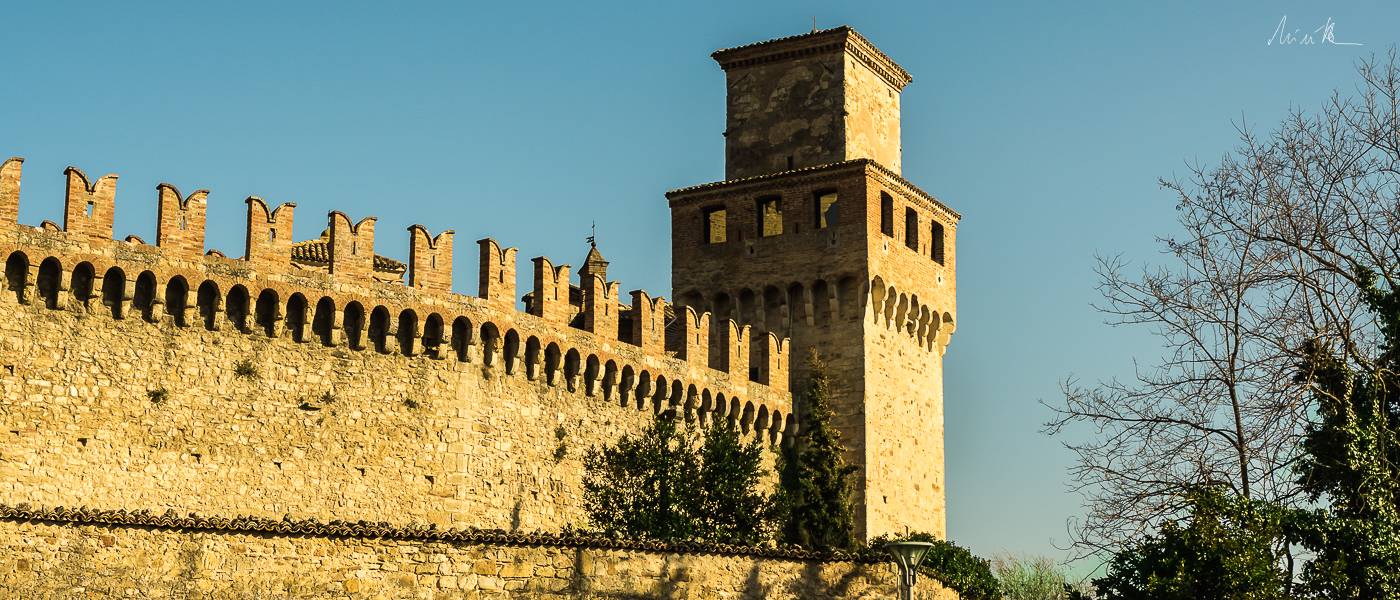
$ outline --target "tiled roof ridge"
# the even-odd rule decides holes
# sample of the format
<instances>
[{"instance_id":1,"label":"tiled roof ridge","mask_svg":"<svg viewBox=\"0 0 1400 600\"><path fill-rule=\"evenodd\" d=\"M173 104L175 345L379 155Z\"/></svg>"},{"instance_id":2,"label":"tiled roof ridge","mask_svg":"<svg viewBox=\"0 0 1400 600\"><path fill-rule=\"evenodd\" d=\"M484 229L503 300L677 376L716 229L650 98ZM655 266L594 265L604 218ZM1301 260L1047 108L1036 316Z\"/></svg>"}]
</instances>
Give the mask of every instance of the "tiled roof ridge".
<instances>
[{"instance_id":1,"label":"tiled roof ridge","mask_svg":"<svg viewBox=\"0 0 1400 600\"><path fill-rule=\"evenodd\" d=\"M295 262L317 266L325 266L330 264L329 251L329 246L327 238L323 237L292 243L291 258ZM407 268L406 263L375 253L374 258L374 271L398 274L405 272Z\"/></svg>"},{"instance_id":2,"label":"tiled roof ridge","mask_svg":"<svg viewBox=\"0 0 1400 600\"><path fill-rule=\"evenodd\" d=\"M709 542L665 541L623 538L597 533L572 531L558 532L509 532L499 529L461 528L439 528L435 525L410 524L398 525L382 522L333 520L324 522L314 518L293 518L289 514L280 519L239 515L232 518L200 515L192 511L183 516L170 508L159 514L150 510L33 507L26 502L16 505L0 504L0 521L40 523L62 526L98 526L223 534L385 540L524 547L555 547L756 557L821 562L877 563L886 561L874 551L817 551L789 545L738 545Z\"/></svg>"}]
</instances>

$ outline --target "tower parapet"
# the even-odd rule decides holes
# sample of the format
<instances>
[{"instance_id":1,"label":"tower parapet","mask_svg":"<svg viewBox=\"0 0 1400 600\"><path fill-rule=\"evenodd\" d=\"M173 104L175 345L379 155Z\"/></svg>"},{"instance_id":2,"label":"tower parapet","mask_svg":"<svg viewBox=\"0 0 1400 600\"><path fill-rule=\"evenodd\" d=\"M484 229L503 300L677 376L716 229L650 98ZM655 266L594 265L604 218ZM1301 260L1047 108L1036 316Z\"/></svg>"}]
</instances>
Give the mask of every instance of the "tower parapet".
<instances>
[{"instance_id":1,"label":"tower parapet","mask_svg":"<svg viewBox=\"0 0 1400 600\"><path fill-rule=\"evenodd\" d=\"M726 179L735 179L862 158L874 159L897 173L901 167L900 124L900 92L912 79L906 71L857 32L845 26L716 51L712 56L727 74Z\"/></svg>"}]
</instances>

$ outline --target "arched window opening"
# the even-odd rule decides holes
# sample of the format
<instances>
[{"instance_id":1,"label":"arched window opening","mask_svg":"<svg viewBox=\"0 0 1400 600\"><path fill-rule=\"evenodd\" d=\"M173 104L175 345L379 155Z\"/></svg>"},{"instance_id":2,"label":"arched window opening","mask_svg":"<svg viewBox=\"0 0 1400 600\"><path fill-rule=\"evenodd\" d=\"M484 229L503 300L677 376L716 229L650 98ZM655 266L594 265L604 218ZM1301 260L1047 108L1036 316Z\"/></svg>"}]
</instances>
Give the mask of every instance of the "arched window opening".
<instances>
[{"instance_id":1,"label":"arched window opening","mask_svg":"<svg viewBox=\"0 0 1400 600\"><path fill-rule=\"evenodd\" d=\"M154 310L156 294L156 276L150 271L143 271L137 277L133 297L133 306L140 314L143 319L149 322L153 322L157 319Z\"/></svg>"},{"instance_id":2,"label":"arched window opening","mask_svg":"<svg viewBox=\"0 0 1400 600\"><path fill-rule=\"evenodd\" d=\"M187 281L184 277L177 275L168 282L165 291L165 310L172 318L175 324L180 327L187 327L186 313L189 293L189 286Z\"/></svg>"},{"instance_id":3,"label":"arched window opening","mask_svg":"<svg viewBox=\"0 0 1400 600\"><path fill-rule=\"evenodd\" d=\"M699 399L698 390L696 386L692 384L686 388L684 393L683 414L685 419L689 420L696 417L696 411L698 407Z\"/></svg>"},{"instance_id":4,"label":"arched window opening","mask_svg":"<svg viewBox=\"0 0 1400 600\"><path fill-rule=\"evenodd\" d=\"M654 381L651 377L649 371L644 370L640 372L635 388L633 402L637 410L643 410L650 398L653 391Z\"/></svg>"},{"instance_id":5,"label":"arched window opening","mask_svg":"<svg viewBox=\"0 0 1400 600\"><path fill-rule=\"evenodd\" d=\"M504 336L503 354L505 370L507 374L516 374L519 368L520 354L520 345L519 334L513 329L509 329Z\"/></svg>"},{"instance_id":6,"label":"arched window opening","mask_svg":"<svg viewBox=\"0 0 1400 600\"><path fill-rule=\"evenodd\" d=\"M221 310L221 294L217 284L211 280L204 280L197 291L196 300L201 319L205 328L212 331L218 329L217 315Z\"/></svg>"},{"instance_id":7,"label":"arched window opening","mask_svg":"<svg viewBox=\"0 0 1400 600\"><path fill-rule=\"evenodd\" d=\"M764 289L764 305L762 330L775 333L785 336L789 330L789 312L785 294L775 287L769 286ZM758 335L753 337L757 339Z\"/></svg>"},{"instance_id":8,"label":"arched window opening","mask_svg":"<svg viewBox=\"0 0 1400 600\"><path fill-rule=\"evenodd\" d=\"M335 341L334 336L335 307L334 302L330 297L323 297L317 302L312 320L312 332L324 346L333 346Z\"/></svg>"},{"instance_id":9,"label":"arched window opening","mask_svg":"<svg viewBox=\"0 0 1400 600\"><path fill-rule=\"evenodd\" d=\"M423 337L424 353L435 359L439 359L443 358L442 349L444 326L442 317L436 313L431 313L425 322Z\"/></svg>"},{"instance_id":10,"label":"arched window opening","mask_svg":"<svg viewBox=\"0 0 1400 600\"><path fill-rule=\"evenodd\" d=\"M271 289L265 289L259 294L255 308L255 322L268 337L276 337L278 332L278 324L281 320L283 315L279 314L280 308L280 300L277 292Z\"/></svg>"},{"instance_id":11,"label":"arched window opening","mask_svg":"<svg viewBox=\"0 0 1400 600\"><path fill-rule=\"evenodd\" d=\"M293 293L288 299L286 311L286 326L290 331L292 340L299 343L306 342L308 338L306 330L309 303L302 293Z\"/></svg>"},{"instance_id":12,"label":"arched window opening","mask_svg":"<svg viewBox=\"0 0 1400 600\"><path fill-rule=\"evenodd\" d=\"M635 374L631 365L627 365L623 367L618 388L619 404L624 407L628 406L629 396L636 384Z\"/></svg>"},{"instance_id":13,"label":"arched window opening","mask_svg":"<svg viewBox=\"0 0 1400 600\"><path fill-rule=\"evenodd\" d=\"M400 353L405 356L414 356L417 352L416 344L418 339L418 320L415 312L410 309L405 309L399 314L396 335Z\"/></svg>"},{"instance_id":14,"label":"arched window opening","mask_svg":"<svg viewBox=\"0 0 1400 600\"><path fill-rule=\"evenodd\" d=\"M36 285L39 296L43 301L46 308L53 309L60 308L60 296L63 272L61 264L56 257L47 257L41 264L38 271Z\"/></svg>"},{"instance_id":15,"label":"arched window opening","mask_svg":"<svg viewBox=\"0 0 1400 600\"><path fill-rule=\"evenodd\" d=\"M853 276L846 276L839 280L837 286L837 302L840 317L850 320L861 318L862 314L861 302L862 286Z\"/></svg>"},{"instance_id":16,"label":"arched window opening","mask_svg":"<svg viewBox=\"0 0 1400 600\"><path fill-rule=\"evenodd\" d=\"M95 279L95 270L92 264L88 262L82 262L75 267L70 284L73 298L85 308L93 294Z\"/></svg>"},{"instance_id":17,"label":"arched window opening","mask_svg":"<svg viewBox=\"0 0 1400 600\"><path fill-rule=\"evenodd\" d=\"M345 306L342 327L348 347L353 350L364 350L365 311L362 305L356 301L352 301Z\"/></svg>"},{"instance_id":18,"label":"arched window opening","mask_svg":"<svg viewBox=\"0 0 1400 600\"><path fill-rule=\"evenodd\" d=\"M487 322L482 325L481 330L482 358L483 366L487 368L494 368L496 365L496 355L498 348L500 335L498 329L493 323Z\"/></svg>"},{"instance_id":19,"label":"arched window opening","mask_svg":"<svg viewBox=\"0 0 1400 600\"><path fill-rule=\"evenodd\" d=\"M452 327L452 338L451 342L454 353L459 362L469 362L470 358L470 347L472 343L472 338L474 330L470 321L465 317L458 317L454 319Z\"/></svg>"},{"instance_id":20,"label":"arched window opening","mask_svg":"<svg viewBox=\"0 0 1400 600\"><path fill-rule=\"evenodd\" d=\"M567 389L571 392L576 392L581 369L581 360L579 352L575 349L571 348L565 356L564 367L564 378Z\"/></svg>"},{"instance_id":21,"label":"arched window opening","mask_svg":"<svg viewBox=\"0 0 1400 600\"><path fill-rule=\"evenodd\" d=\"M387 342L390 324L390 314L387 308L381 305L374 308L371 313L368 329L368 339L375 352L386 354L390 352Z\"/></svg>"},{"instance_id":22,"label":"arched window opening","mask_svg":"<svg viewBox=\"0 0 1400 600\"><path fill-rule=\"evenodd\" d=\"M245 286L236 283L229 291L226 304L227 315L230 321L238 331L245 333L249 332L248 322L250 295Z\"/></svg>"},{"instance_id":23,"label":"arched window opening","mask_svg":"<svg viewBox=\"0 0 1400 600\"><path fill-rule=\"evenodd\" d=\"M15 294L17 301L24 302L24 293L27 283L30 264L26 255L22 252L12 252L7 259L6 268L6 287Z\"/></svg>"},{"instance_id":24,"label":"arched window opening","mask_svg":"<svg viewBox=\"0 0 1400 600\"><path fill-rule=\"evenodd\" d=\"M538 338L532 336L527 339L524 361L525 361L525 373L528 380L533 381L538 380L539 376L540 366L542 359L542 345Z\"/></svg>"},{"instance_id":25,"label":"arched window opening","mask_svg":"<svg viewBox=\"0 0 1400 600\"><path fill-rule=\"evenodd\" d=\"M562 353L559 347L556 343L551 342L545 349L544 362L544 370L546 383L551 386L558 385L559 371L561 364Z\"/></svg>"},{"instance_id":26,"label":"arched window opening","mask_svg":"<svg viewBox=\"0 0 1400 600\"><path fill-rule=\"evenodd\" d=\"M832 320L831 310L832 306L830 295L830 290L827 284L824 280L818 280L813 283L811 289L812 313L812 321L815 326L820 327L829 325Z\"/></svg>"},{"instance_id":27,"label":"arched window opening","mask_svg":"<svg viewBox=\"0 0 1400 600\"><path fill-rule=\"evenodd\" d=\"M660 414L670 405L668 397L670 393L670 388L666 379L664 376L657 376L653 389L651 398L652 410L653 414Z\"/></svg>"},{"instance_id":28,"label":"arched window opening","mask_svg":"<svg viewBox=\"0 0 1400 600\"><path fill-rule=\"evenodd\" d=\"M118 319L124 318L124 306L126 281L124 271L118 267L111 267L104 273L102 286L103 294L103 303L110 308L113 318Z\"/></svg>"},{"instance_id":29,"label":"arched window opening","mask_svg":"<svg viewBox=\"0 0 1400 600\"><path fill-rule=\"evenodd\" d=\"M740 292L738 307L738 321L740 325L748 324L752 325L756 322L757 300L755 292L749 289L745 289Z\"/></svg>"},{"instance_id":30,"label":"arched window opening","mask_svg":"<svg viewBox=\"0 0 1400 600\"><path fill-rule=\"evenodd\" d=\"M618 369L615 361L609 360L605 365L602 380L602 388L604 400L608 401L612 400L614 391L617 386Z\"/></svg>"},{"instance_id":31,"label":"arched window opening","mask_svg":"<svg viewBox=\"0 0 1400 600\"><path fill-rule=\"evenodd\" d=\"M586 396L594 396L597 392L598 384L601 373L600 359L595 355L590 355L586 362L583 375L585 392Z\"/></svg>"}]
</instances>

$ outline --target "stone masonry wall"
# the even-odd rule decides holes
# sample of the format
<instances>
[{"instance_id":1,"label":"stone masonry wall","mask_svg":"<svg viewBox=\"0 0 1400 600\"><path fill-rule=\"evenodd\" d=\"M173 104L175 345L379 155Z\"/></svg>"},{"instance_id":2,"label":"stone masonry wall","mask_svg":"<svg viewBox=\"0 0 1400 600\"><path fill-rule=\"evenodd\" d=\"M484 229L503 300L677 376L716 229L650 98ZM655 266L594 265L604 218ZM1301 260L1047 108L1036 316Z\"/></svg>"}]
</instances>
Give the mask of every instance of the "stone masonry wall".
<instances>
[{"instance_id":1,"label":"stone masonry wall","mask_svg":"<svg viewBox=\"0 0 1400 600\"><path fill-rule=\"evenodd\" d=\"M731 419L749 435L779 443L792 420L787 392L751 381L748 363L724 373L707 367L703 351L695 362L667 353L658 339L631 344L606 331L592 332L515 311L513 294L501 292L478 298L382 282L350 273L296 270L280 252L253 252L286 241L292 205L268 212L261 200L249 199L249 259L229 259L185 243L163 246L109 239L115 176L90 185L77 169L68 169L70 206L96 201L92 227L78 232L0 222L0 254L6 261L0 307L0 502L111 508L139 507L327 519L407 520L447 525L552 530L583 522L581 496L582 452L643 428L659 411L676 410L709 421ZM332 239L333 253L366 263L373 254L371 219L363 219L352 240ZM0 206L17 204L20 160L9 160L0 169ZM190 241L202 234L202 220L170 218L166 240ZM160 200L177 205L180 193L161 188ZM191 210L205 201L198 192L184 202Z\"/></svg>"},{"instance_id":2,"label":"stone masonry wall","mask_svg":"<svg viewBox=\"0 0 1400 600\"><path fill-rule=\"evenodd\" d=\"M501 544L448 541L429 533L414 540L153 527L0 519L0 595L37 599L89 597L120 598L461 598L760 599L887 598L895 596L896 575L891 564L744 555L529 544ZM922 600L954 600L957 596L931 581L922 579L915 596Z\"/></svg>"}]
</instances>

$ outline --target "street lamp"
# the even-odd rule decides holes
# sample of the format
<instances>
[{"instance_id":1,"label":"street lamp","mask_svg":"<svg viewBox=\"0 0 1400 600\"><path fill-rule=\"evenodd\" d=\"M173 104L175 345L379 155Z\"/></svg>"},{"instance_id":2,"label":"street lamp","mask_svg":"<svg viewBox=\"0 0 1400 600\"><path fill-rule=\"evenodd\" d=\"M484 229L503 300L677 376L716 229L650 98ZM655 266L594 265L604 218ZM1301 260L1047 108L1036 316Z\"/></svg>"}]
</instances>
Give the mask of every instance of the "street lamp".
<instances>
[{"instance_id":1,"label":"street lamp","mask_svg":"<svg viewBox=\"0 0 1400 600\"><path fill-rule=\"evenodd\" d=\"M899 568L900 574L900 600L912 600L912 592L917 578L917 568L933 544L925 542L909 541L887 543L885 548L894 559Z\"/></svg>"}]
</instances>

